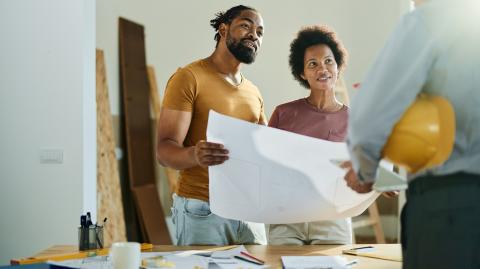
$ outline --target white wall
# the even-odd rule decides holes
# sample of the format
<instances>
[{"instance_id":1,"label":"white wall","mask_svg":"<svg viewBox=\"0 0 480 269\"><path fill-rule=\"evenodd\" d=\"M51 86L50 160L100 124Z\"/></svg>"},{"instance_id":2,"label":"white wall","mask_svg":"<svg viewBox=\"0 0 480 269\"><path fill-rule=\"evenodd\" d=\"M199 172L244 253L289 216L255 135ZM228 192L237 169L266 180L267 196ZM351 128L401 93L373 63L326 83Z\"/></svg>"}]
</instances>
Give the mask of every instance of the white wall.
<instances>
[{"instance_id":1,"label":"white wall","mask_svg":"<svg viewBox=\"0 0 480 269\"><path fill-rule=\"evenodd\" d=\"M264 42L256 62L242 69L249 79L259 86L265 99L267 116L269 116L277 104L304 96L307 92L292 78L288 65L289 44L301 26L312 24L327 24L335 28L350 53L350 61L345 74L347 85L362 81L367 69L378 50L383 44L398 18L408 9L409 0L364 0L360 1L348 0L334 0L267 1L252 0L241 2L259 10L264 17L265 29ZM237 1L225 0L193 1L184 0L172 1L144 0L140 1L122 0L97 0L97 47L105 50L111 105L113 114L118 114L119 109L118 52L118 16L123 16L145 26L147 62L155 67L159 89L162 96L167 80L177 67L183 66L194 60L208 56L214 50L213 31L209 24L215 13L239 4Z\"/></svg>"},{"instance_id":2,"label":"white wall","mask_svg":"<svg viewBox=\"0 0 480 269\"><path fill-rule=\"evenodd\" d=\"M87 210L96 211L96 141L95 80L95 2L91 0L0 0L0 96L0 265L8 264L10 258L28 256L55 244L77 244L77 230L80 215ZM40 164L40 152L45 149L63 150L63 162L55 164Z\"/></svg>"}]
</instances>

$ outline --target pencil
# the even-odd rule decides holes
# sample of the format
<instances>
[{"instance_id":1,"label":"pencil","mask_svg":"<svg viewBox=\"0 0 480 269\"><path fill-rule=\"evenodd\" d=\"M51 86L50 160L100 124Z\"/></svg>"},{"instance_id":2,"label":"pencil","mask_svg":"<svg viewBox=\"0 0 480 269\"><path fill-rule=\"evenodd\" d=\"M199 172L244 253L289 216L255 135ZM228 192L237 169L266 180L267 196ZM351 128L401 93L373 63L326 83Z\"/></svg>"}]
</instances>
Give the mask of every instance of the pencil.
<instances>
[{"instance_id":1,"label":"pencil","mask_svg":"<svg viewBox=\"0 0 480 269\"><path fill-rule=\"evenodd\" d=\"M243 251L239 252L243 255L244 255L250 258L255 260L260 263L264 264L265 263L264 261L259 259L248 253Z\"/></svg>"}]
</instances>

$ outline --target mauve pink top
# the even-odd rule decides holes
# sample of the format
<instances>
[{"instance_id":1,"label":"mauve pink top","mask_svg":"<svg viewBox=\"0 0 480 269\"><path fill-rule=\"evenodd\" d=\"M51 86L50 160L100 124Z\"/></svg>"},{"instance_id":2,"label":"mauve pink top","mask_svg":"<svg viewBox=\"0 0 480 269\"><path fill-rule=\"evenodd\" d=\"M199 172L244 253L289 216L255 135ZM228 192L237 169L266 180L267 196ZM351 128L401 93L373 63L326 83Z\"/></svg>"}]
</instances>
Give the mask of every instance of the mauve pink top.
<instances>
[{"instance_id":1,"label":"mauve pink top","mask_svg":"<svg viewBox=\"0 0 480 269\"><path fill-rule=\"evenodd\" d=\"M344 105L339 111L333 112L325 112L320 110L308 103L306 99L303 98L277 106L272 115L269 122L269 126L272 127L312 137L337 142L341 142L345 140L346 136L348 120L348 107Z\"/></svg>"}]
</instances>

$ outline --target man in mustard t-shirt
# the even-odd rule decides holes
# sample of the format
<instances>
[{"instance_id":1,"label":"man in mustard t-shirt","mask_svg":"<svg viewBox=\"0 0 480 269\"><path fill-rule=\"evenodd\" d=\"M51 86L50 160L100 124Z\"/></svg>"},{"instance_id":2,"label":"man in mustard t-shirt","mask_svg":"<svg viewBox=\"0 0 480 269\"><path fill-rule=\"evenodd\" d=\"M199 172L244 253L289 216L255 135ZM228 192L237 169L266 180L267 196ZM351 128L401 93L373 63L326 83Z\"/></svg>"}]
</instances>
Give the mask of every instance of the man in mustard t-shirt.
<instances>
[{"instance_id":1,"label":"man in mustard t-shirt","mask_svg":"<svg viewBox=\"0 0 480 269\"><path fill-rule=\"evenodd\" d=\"M263 35L263 19L255 9L240 5L223 12L217 13L215 18L209 22L216 32L215 39L217 43L214 51L209 57L194 62L177 70L168 82L165 92L162 111L158 124L157 151L157 160L163 165L180 170L179 181L173 199L172 218L176 228L177 245L218 245L241 244L266 244L264 225L235 220L226 219L211 213L209 206L209 189L208 166L220 164L228 160L228 150L221 144L205 141L209 109L217 112L254 123L266 124L263 100L257 87L245 78L240 72L241 63L249 64L254 61L260 47Z\"/></svg>"}]
</instances>

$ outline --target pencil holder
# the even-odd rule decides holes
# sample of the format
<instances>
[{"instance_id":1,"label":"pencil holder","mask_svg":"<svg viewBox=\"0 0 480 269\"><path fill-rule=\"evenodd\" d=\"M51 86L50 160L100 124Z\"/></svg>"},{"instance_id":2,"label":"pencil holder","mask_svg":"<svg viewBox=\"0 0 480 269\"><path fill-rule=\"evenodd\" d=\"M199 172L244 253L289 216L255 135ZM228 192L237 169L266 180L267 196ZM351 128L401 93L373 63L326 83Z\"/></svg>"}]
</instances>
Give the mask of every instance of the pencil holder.
<instances>
[{"instance_id":1,"label":"pencil holder","mask_svg":"<svg viewBox=\"0 0 480 269\"><path fill-rule=\"evenodd\" d=\"M92 225L88 227L79 227L78 230L79 250L82 251L84 250L99 249L103 248L103 226L98 226Z\"/></svg>"}]
</instances>

